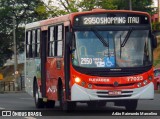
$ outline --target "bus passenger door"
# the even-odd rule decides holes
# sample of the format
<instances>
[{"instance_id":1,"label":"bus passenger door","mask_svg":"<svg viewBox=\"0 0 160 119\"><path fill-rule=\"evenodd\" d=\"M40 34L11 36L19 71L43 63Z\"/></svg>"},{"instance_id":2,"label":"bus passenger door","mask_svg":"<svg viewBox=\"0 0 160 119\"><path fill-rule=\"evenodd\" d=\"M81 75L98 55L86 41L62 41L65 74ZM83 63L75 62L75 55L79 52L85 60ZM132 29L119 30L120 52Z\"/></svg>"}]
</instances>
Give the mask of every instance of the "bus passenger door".
<instances>
[{"instance_id":1,"label":"bus passenger door","mask_svg":"<svg viewBox=\"0 0 160 119\"><path fill-rule=\"evenodd\" d=\"M41 91L42 95L42 98L46 98L46 46L47 42L46 44L47 40L47 30L43 31L42 29L42 31L41 35L42 33L41 38L41 87L42 93Z\"/></svg>"}]
</instances>

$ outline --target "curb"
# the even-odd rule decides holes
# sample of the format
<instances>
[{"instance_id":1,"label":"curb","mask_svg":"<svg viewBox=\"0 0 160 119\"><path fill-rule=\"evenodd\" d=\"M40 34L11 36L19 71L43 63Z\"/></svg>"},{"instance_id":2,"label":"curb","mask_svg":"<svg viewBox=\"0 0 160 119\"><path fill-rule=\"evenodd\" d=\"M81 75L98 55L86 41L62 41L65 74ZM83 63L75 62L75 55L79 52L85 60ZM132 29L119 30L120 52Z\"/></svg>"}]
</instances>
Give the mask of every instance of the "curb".
<instances>
[{"instance_id":1,"label":"curb","mask_svg":"<svg viewBox=\"0 0 160 119\"><path fill-rule=\"evenodd\" d=\"M9 93L26 93L26 91L1 91L0 94Z\"/></svg>"}]
</instances>

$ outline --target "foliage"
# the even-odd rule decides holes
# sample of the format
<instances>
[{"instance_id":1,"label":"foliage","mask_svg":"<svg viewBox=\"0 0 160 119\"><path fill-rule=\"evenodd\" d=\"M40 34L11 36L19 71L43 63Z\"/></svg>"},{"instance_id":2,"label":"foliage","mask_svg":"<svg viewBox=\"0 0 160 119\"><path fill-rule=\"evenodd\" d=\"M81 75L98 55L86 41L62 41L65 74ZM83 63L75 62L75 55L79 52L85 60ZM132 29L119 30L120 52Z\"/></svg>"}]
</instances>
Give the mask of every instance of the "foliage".
<instances>
[{"instance_id":1,"label":"foliage","mask_svg":"<svg viewBox=\"0 0 160 119\"><path fill-rule=\"evenodd\" d=\"M0 64L4 64L6 60L12 56L13 52L12 48L13 44L13 17L15 17L16 23L16 36L18 53L23 51L24 35L25 37L24 30L24 25L27 23L48 18L49 16L53 17L62 15L74 12L84 11L91 10L95 8L112 9L128 9L129 0L77 0L48 0L48 1L47 5L42 2L44 0L0 0L0 52ZM132 9L135 10L148 12L152 15L152 7L151 9L152 0L132 0ZM153 24L154 27L158 28L156 24L155 25Z\"/></svg>"},{"instance_id":2,"label":"foliage","mask_svg":"<svg viewBox=\"0 0 160 119\"><path fill-rule=\"evenodd\" d=\"M142 11L147 12L151 14L152 14L153 8L150 6L154 3L153 2L152 0L131 0L132 2L132 10L138 11ZM117 9L125 9L123 10L129 9L129 0L113 0L113 4L116 4L117 5Z\"/></svg>"},{"instance_id":3,"label":"foliage","mask_svg":"<svg viewBox=\"0 0 160 119\"><path fill-rule=\"evenodd\" d=\"M86 0L58 0L60 1L54 0L49 0L48 5L50 9L49 10L55 12L50 12L53 16L57 16L62 15L69 13L81 11L86 11L91 10L95 8L100 8L112 10L115 9L124 10L128 10L129 8L129 0ZM152 0L132 0L132 10L148 12L148 13L152 14L153 8L151 6L152 4Z\"/></svg>"},{"instance_id":4,"label":"foliage","mask_svg":"<svg viewBox=\"0 0 160 119\"><path fill-rule=\"evenodd\" d=\"M153 21L152 26L153 31L160 31L160 22L154 22Z\"/></svg>"},{"instance_id":5,"label":"foliage","mask_svg":"<svg viewBox=\"0 0 160 119\"><path fill-rule=\"evenodd\" d=\"M13 52L10 48L12 43L11 40L11 38L12 40L11 35L3 33L0 33L0 66L2 66L5 62L7 59L11 58Z\"/></svg>"},{"instance_id":6,"label":"foliage","mask_svg":"<svg viewBox=\"0 0 160 119\"><path fill-rule=\"evenodd\" d=\"M9 57L10 59L13 53L13 16L15 19L16 23L15 28L16 32L17 50L18 53L24 51L24 45L23 47L24 41L24 35L25 37L24 30L24 25L27 23L43 19L46 19L48 16L46 9L46 8L43 3L39 0L0 0L0 40L0 63L2 66Z\"/></svg>"}]
</instances>

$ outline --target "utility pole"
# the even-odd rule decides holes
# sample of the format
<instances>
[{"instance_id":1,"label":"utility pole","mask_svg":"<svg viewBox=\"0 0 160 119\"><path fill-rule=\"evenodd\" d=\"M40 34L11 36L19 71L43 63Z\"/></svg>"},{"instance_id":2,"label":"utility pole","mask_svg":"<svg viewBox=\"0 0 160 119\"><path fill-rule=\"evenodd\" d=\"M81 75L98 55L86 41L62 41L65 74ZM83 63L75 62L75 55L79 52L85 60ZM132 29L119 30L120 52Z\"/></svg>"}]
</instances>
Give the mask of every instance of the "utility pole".
<instances>
[{"instance_id":1,"label":"utility pole","mask_svg":"<svg viewBox=\"0 0 160 119\"><path fill-rule=\"evenodd\" d=\"M129 10L132 10L132 0L129 0Z\"/></svg>"},{"instance_id":2,"label":"utility pole","mask_svg":"<svg viewBox=\"0 0 160 119\"><path fill-rule=\"evenodd\" d=\"M14 76L15 80L14 78L15 83L15 87L17 90L18 86L18 82L17 75L18 74L17 67L17 50L16 45L17 47L16 42L16 32L15 34L16 27L15 29L16 21L14 15L13 17L13 39L14 45L13 43L14 51Z\"/></svg>"},{"instance_id":3,"label":"utility pole","mask_svg":"<svg viewBox=\"0 0 160 119\"><path fill-rule=\"evenodd\" d=\"M158 22L160 22L160 0L156 0L158 1Z\"/></svg>"}]
</instances>

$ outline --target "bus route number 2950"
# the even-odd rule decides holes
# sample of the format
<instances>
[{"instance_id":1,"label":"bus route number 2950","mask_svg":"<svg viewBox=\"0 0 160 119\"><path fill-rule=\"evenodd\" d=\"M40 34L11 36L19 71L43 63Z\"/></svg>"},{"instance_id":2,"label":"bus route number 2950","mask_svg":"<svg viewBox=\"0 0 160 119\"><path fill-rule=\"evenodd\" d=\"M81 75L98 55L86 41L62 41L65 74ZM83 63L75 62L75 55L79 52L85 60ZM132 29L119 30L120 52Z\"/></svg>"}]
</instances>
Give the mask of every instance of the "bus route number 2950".
<instances>
[{"instance_id":1,"label":"bus route number 2950","mask_svg":"<svg viewBox=\"0 0 160 119\"><path fill-rule=\"evenodd\" d=\"M81 58L81 64L92 64L92 58Z\"/></svg>"}]
</instances>

